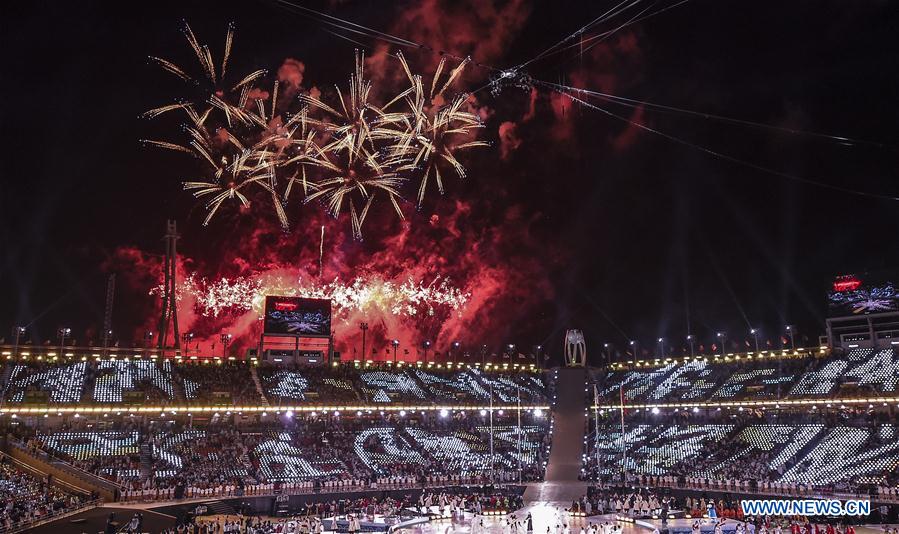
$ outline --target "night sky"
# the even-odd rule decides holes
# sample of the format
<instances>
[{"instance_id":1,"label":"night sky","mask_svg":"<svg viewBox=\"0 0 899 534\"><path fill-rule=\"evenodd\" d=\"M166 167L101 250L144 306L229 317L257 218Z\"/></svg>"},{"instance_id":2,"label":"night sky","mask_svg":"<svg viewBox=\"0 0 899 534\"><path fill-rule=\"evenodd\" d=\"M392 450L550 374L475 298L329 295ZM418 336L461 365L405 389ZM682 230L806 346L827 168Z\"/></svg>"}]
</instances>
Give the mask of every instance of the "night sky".
<instances>
[{"instance_id":1,"label":"night sky","mask_svg":"<svg viewBox=\"0 0 899 534\"><path fill-rule=\"evenodd\" d=\"M507 87L498 97L482 90L476 97L490 112L482 136L494 145L465 159L469 177L410 217L410 225L425 225L432 213L448 214L457 200L473 206L484 225L496 224L511 207L529 223L526 238L519 235L508 245L542 263L541 275L552 289L548 297L524 303L497 320L495 341L559 344L565 327L582 328L594 350L605 340L623 346L630 337L650 345L660 335L679 345L689 329L708 344L718 329L743 342L751 325L776 340L784 324L794 323L812 340L823 331L826 291L834 275L899 266L899 202L814 186L741 166L638 129L622 121L538 90L533 108L529 91ZM201 39L219 45L229 21L237 25L233 68L277 70L286 57L305 63L304 87L344 85L355 45L323 31L322 24L269 2L245 2L224 7L222 2L22 2L4 6L0 32L2 160L0 247L0 338L15 324L30 324L35 339L49 339L63 323L80 332L102 325L107 260L123 246L161 253L165 219L179 219L182 251L211 264L252 221L239 216L202 228L203 215L179 186L190 169L178 155L142 148L138 139L163 137L164 126L138 118L141 112L174 99L179 85L146 60L149 55L189 59L180 29L186 19ZM899 197L897 162L899 10L889 1L691 2L624 29L582 56L577 49L536 62L526 69L533 78L610 92L616 95L778 126L872 141L856 146L692 117L602 104L610 110L687 141L765 167L841 188ZM336 16L411 39L427 38L428 44L502 69L524 62L614 5L608 2L393 2L349 0L306 4ZM146 289L122 285L116 298L115 330L132 331L145 322ZM382 245L397 224L374 225L364 245L344 243L362 255ZM412 63L427 68L436 62L430 51L404 51ZM467 71L465 85L483 87L489 72L477 68Z\"/></svg>"}]
</instances>

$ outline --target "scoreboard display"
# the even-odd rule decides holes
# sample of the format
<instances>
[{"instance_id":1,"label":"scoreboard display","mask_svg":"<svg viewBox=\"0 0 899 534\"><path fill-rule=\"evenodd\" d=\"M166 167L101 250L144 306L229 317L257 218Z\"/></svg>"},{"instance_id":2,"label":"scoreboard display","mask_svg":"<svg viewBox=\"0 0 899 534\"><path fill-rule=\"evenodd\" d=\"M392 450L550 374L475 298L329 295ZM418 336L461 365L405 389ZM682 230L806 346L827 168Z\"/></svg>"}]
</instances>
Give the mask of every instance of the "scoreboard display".
<instances>
[{"instance_id":1,"label":"scoreboard display","mask_svg":"<svg viewBox=\"0 0 899 534\"><path fill-rule=\"evenodd\" d=\"M264 328L265 334L317 337L329 337L331 332L331 301L327 299L317 299L298 297L267 296L265 303Z\"/></svg>"},{"instance_id":2,"label":"scoreboard display","mask_svg":"<svg viewBox=\"0 0 899 534\"><path fill-rule=\"evenodd\" d=\"M866 273L843 275L836 277L828 293L829 317L842 317L899 311L899 295L892 277L882 274L873 274Z\"/></svg>"}]
</instances>

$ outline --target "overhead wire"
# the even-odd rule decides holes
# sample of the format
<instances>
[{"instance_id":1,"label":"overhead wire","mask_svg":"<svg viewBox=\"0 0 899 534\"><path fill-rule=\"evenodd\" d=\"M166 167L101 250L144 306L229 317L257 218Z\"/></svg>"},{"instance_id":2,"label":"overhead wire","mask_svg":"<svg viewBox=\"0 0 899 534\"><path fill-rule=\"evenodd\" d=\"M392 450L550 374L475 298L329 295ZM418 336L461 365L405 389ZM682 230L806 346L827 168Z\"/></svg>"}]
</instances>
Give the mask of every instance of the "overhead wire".
<instances>
[{"instance_id":1,"label":"overhead wire","mask_svg":"<svg viewBox=\"0 0 899 534\"><path fill-rule=\"evenodd\" d=\"M615 113L592 103L579 98L567 92L552 88L562 95L584 106L630 124L645 131L658 135L671 141L728 161L746 167L793 181L805 184L849 194L882 200L899 201L899 197L848 188L795 175L753 163L684 139ZM535 83L545 86L552 86L557 84L535 81Z\"/></svg>"},{"instance_id":2,"label":"overhead wire","mask_svg":"<svg viewBox=\"0 0 899 534\"><path fill-rule=\"evenodd\" d=\"M276 3L289 10L315 17L320 21L346 30L368 35L375 35L382 39L387 40L395 44L413 47L424 47L421 44L377 30L337 17L328 14L287 0L272 0Z\"/></svg>"},{"instance_id":3,"label":"overhead wire","mask_svg":"<svg viewBox=\"0 0 899 534\"><path fill-rule=\"evenodd\" d=\"M598 40L602 41L616 32L626 27L646 20L654 16L683 5L691 0L681 0L676 3L659 9L643 16L629 20L619 27L596 34L586 38L576 43L574 43L545 55L547 57L561 53L575 48L579 48L579 56L597 44L592 42ZM583 45L589 43L593 43L585 49L582 49ZM650 8L657 4L654 3ZM640 12L643 14L646 10Z\"/></svg>"},{"instance_id":4,"label":"overhead wire","mask_svg":"<svg viewBox=\"0 0 899 534\"><path fill-rule=\"evenodd\" d=\"M400 37L349 21L296 3L289 0L272 0L277 4L288 10L296 12L323 23L342 29L407 48L424 50L461 61L469 59L472 65L491 71L498 72L499 68L477 61L473 58L456 54L445 50L435 49L428 45Z\"/></svg>"},{"instance_id":5,"label":"overhead wire","mask_svg":"<svg viewBox=\"0 0 899 534\"><path fill-rule=\"evenodd\" d=\"M888 145L881 142L824 133L763 123L701 111L661 104L643 100L619 96L599 91L559 84L553 84L556 90L572 92L601 99L616 104L633 108L641 106L651 111L677 113L749 127L764 129L794 135L801 135L834 141L844 145L868 145L880 148L892 148Z\"/></svg>"},{"instance_id":6,"label":"overhead wire","mask_svg":"<svg viewBox=\"0 0 899 534\"><path fill-rule=\"evenodd\" d=\"M608 93L558 84L553 84L558 89L569 91L604 99L618 104L631 106L640 105L651 111L664 111L683 114L745 126L753 127L797 135L803 135L836 141L842 144L861 144L884 148L889 146L880 142L779 126L711 113L615 95ZM282 5L295 8L307 14L324 18L323 22L360 34L384 40L398 45L427 50L461 60L467 58L450 52L436 50L426 45L367 27L303 6L299 6L288 0L274 0ZM631 21L594 37L607 37L626 25L631 24L684 4L690 0L681 0L676 3L649 14L645 17ZM584 27L589 27L597 21L610 19L609 13L614 15L620 12L614 9L627 2L625 0ZM341 34L329 31L331 34L354 43L359 46L366 47L363 43ZM476 65L495 72L504 70L481 62L471 61ZM490 86L490 82L469 93L474 94ZM553 83L540 80L534 80L543 83ZM567 42L567 38L559 42Z\"/></svg>"},{"instance_id":7,"label":"overhead wire","mask_svg":"<svg viewBox=\"0 0 899 534\"><path fill-rule=\"evenodd\" d=\"M523 68L536 61L544 57L560 46L566 43L572 39L581 35L595 25L600 24L613 17L625 10L639 3L642 0L630 0L630 4L624 8L619 10L622 5L628 3L629 0L622 0L621 2L607 11L553 45L538 54L531 59L520 64L516 68Z\"/></svg>"},{"instance_id":8,"label":"overhead wire","mask_svg":"<svg viewBox=\"0 0 899 534\"><path fill-rule=\"evenodd\" d=\"M797 182L850 194L885 200L899 201L899 197L857 190L802 177L753 163L692 142L620 115L576 96L572 93L603 99L612 103L632 107L641 106L650 110L685 114L735 124L836 141L844 144L853 143L884 147L883 143L782 127L682 108L614 95L597 91L563 85L528 77L531 83L558 93L587 108L595 110L677 143L748 168ZM290 10L298 10L314 19L337 28L384 41L400 46L426 50L459 60L471 59L442 50L436 50L430 46L377 30L297 4L288 0L273 0L278 4ZM534 57L511 70L518 70L547 55L560 46L594 26L607 20L636 5L641 0L623 0L615 6L576 31ZM626 26L684 4L689 0L682 0L677 3L649 14L644 17L633 19L614 29L594 37L604 39ZM472 60L473 65L495 72L505 72L510 71ZM492 80L469 94L479 92L493 84ZM361 45L357 40L332 32L336 36Z\"/></svg>"}]
</instances>

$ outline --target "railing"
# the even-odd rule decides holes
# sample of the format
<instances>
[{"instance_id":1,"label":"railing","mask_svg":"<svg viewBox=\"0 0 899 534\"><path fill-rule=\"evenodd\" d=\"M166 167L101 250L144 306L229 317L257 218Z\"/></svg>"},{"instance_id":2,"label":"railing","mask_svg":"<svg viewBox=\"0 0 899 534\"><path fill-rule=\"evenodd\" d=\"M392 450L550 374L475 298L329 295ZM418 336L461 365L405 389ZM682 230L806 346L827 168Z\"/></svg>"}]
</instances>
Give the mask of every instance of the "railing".
<instances>
[{"instance_id":1,"label":"railing","mask_svg":"<svg viewBox=\"0 0 899 534\"><path fill-rule=\"evenodd\" d=\"M233 497L287 495L338 494L365 491L378 491L445 488L454 486L483 485L491 482L488 474L470 477L448 478L439 481L402 483L391 484L367 483L356 480L354 484L329 486L320 484L311 486L281 485L277 490L272 484L246 486L242 491L236 487L219 486L210 488L187 488L182 498L175 498L173 487L149 493L135 493L123 492L119 502L137 502L144 503L195 500L201 501L214 498ZM513 479L505 482L497 482L497 485L518 485Z\"/></svg>"},{"instance_id":2,"label":"railing","mask_svg":"<svg viewBox=\"0 0 899 534\"><path fill-rule=\"evenodd\" d=\"M437 402L433 404L408 404L404 403L380 404L375 402L355 404L320 403L267 405L257 404L200 405L194 404L132 405L43 405L35 406L10 404L0 407L0 414L11 414L15 416L66 415L76 414L80 416L91 415L161 415L167 412L171 415L190 416L196 414L217 414L225 411L225 415L249 413L278 414L282 412L310 413L339 412L403 412L453 410L457 411L502 410L513 412L517 410L529 411L538 410L545 412L550 408L546 400L538 399L531 403L519 405L515 402L494 402L492 406L484 402L477 404L468 402L462 403Z\"/></svg>"},{"instance_id":3,"label":"railing","mask_svg":"<svg viewBox=\"0 0 899 534\"><path fill-rule=\"evenodd\" d=\"M0 344L0 355L4 359L11 360L21 358L32 360L45 361L100 359L124 359L150 360L163 359L186 363L204 363L230 361L257 364L262 360L257 356L218 355L204 352L199 349L185 349L144 347L67 346L22 344L18 345ZM466 362L458 358L443 361L413 360L399 360L395 362L392 357L378 356L378 359L358 359L334 361L328 365L337 366L423 367L434 368L471 367L518 369L540 370L532 357L525 360L499 357L488 360L473 355Z\"/></svg>"},{"instance_id":4,"label":"railing","mask_svg":"<svg viewBox=\"0 0 899 534\"><path fill-rule=\"evenodd\" d=\"M65 459L53 455L42 449L34 449L8 435L8 443L24 454L36 460L44 463L66 473L90 486L98 486L113 494L122 489L121 485L80 468L70 463Z\"/></svg>"},{"instance_id":5,"label":"railing","mask_svg":"<svg viewBox=\"0 0 899 534\"><path fill-rule=\"evenodd\" d=\"M644 368L662 367L674 363L688 363L692 361L705 361L715 364L728 364L748 361L769 359L796 359L810 357L821 357L831 354L831 349L823 345L816 347L798 347L791 349L775 349L755 351L743 351L720 353L695 354L690 356L667 355L662 357L636 359L632 357L623 361L611 362L608 367L614 371L637 370Z\"/></svg>"},{"instance_id":6,"label":"railing","mask_svg":"<svg viewBox=\"0 0 899 534\"><path fill-rule=\"evenodd\" d=\"M0 534L11 534L26 531L38 526L44 524L99 506L102 502L99 498L81 504L74 508L68 508L52 512L44 516L30 520L22 521L7 527L0 526Z\"/></svg>"},{"instance_id":7,"label":"railing","mask_svg":"<svg viewBox=\"0 0 899 534\"><path fill-rule=\"evenodd\" d=\"M640 478L634 479L628 477L628 485L637 485L651 487L711 491L733 492L750 495L782 496L793 497L839 498L846 499L869 498L878 502L893 503L899 503L899 493L892 495L877 493L875 497L870 491L849 491L839 490L826 486L814 486L810 487L796 486L781 488L767 488L757 487L753 489L747 481L736 481L713 479L702 479L696 480L691 477L685 482L671 481L649 478L644 482ZM615 482L601 483L600 487L616 487L621 485Z\"/></svg>"},{"instance_id":8,"label":"railing","mask_svg":"<svg viewBox=\"0 0 899 534\"><path fill-rule=\"evenodd\" d=\"M43 479L46 479L49 474L12 456L4 452L0 451L0 458L5 459L15 466L19 470L23 471ZM55 484L62 487L65 492L81 494L86 496L91 493L66 481L56 478L54 481Z\"/></svg>"}]
</instances>

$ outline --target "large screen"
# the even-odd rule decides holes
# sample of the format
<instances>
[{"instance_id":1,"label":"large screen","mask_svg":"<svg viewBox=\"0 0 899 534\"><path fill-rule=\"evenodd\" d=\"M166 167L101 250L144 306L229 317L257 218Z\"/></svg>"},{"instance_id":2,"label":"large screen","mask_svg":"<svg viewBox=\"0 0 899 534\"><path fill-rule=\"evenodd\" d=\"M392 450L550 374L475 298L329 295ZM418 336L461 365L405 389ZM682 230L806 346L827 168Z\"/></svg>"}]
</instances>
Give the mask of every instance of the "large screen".
<instances>
[{"instance_id":1,"label":"large screen","mask_svg":"<svg viewBox=\"0 0 899 534\"><path fill-rule=\"evenodd\" d=\"M296 297L267 296L265 304L264 328L265 334L275 334L305 336L329 336L331 331L331 303L329 299L316 299Z\"/></svg>"},{"instance_id":2,"label":"large screen","mask_svg":"<svg viewBox=\"0 0 899 534\"><path fill-rule=\"evenodd\" d=\"M899 294L892 278L881 273L873 274L866 273L837 276L828 294L829 308L829 316L838 317L899 311Z\"/></svg>"}]
</instances>

